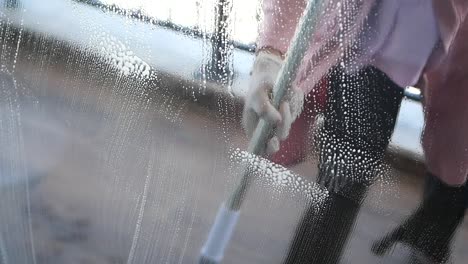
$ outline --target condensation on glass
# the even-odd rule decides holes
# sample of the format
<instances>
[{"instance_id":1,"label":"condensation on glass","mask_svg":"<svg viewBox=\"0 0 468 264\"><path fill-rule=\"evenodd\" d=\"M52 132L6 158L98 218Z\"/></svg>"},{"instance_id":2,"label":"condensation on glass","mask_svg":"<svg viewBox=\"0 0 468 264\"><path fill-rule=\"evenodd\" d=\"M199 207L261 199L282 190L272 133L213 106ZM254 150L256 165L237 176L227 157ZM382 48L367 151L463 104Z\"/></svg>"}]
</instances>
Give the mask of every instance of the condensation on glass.
<instances>
[{"instance_id":1,"label":"condensation on glass","mask_svg":"<svg viewBox=\"0 0 468 264\"><path fill-rule=\"evenodd\" d=\"M362 21L361 12L371 1L309 1L316 6L316 29L324 33L303 44L313 47L325 37L329 38L317 55L307 51L297 72L284 74L295 76L294 87L299 99L289 89L286 95L294 122L275 154L267 155L263 146L256 156L248 152L249 136L244 131L248 117L243 109L255 103L252 91L263 85L273 85L282 65L290 57L286 52L303 11L309 7L304 0L138 0L0 0L0 263L94 263L98 264L149 263L427 263L428 259L465 263L468 232L463 221L464 207L468 200L466 187L447 187L436 176L424 173L424 156L419 137L424 125L420 92L416 84L405 92L379 64L365 59L383 48L377 35L387 29L379 16L391 1L375 1L369 8L370 15ZM270 139L281 129L278 122L267 132ZM275 92L267 90L264 99L270 99ZM322 66L334 64L319 76ZM322 65L315 61L323 55Z\"/></svg>"}]
</instances>

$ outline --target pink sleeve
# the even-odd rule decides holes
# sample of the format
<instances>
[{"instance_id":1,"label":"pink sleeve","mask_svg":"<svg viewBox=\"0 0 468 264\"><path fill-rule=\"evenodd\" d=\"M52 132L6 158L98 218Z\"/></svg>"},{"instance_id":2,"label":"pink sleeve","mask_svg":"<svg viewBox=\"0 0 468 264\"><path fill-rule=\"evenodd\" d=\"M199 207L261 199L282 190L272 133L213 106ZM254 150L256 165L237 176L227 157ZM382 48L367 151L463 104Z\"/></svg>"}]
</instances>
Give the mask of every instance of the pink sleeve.
<instances>
[{"instance_id":1,"label":"pink sleeve","mask_svg":"<svg viewBox=\"0 0 468 264\"><path fill-rule=\"evenodd\" d=\"M425 124L422 141L426 159L426 163L429 170L447 184L459 186L465 183L468 177L468 109L467 105L468 99L468 76L466 72L468 65L468 44L468 0L440 1L434 0L434 6L439 24L443 46L435 50L426 68L424 78L425 82L423 87L425 112Z\"/></svg>"},{"instance_id":2,"label":"pink sleeve","mask_svg":"<svg viewBox=\"0 0 468 264\"><path fill-rule=\"evenodd\" d=\"M259 31L259 37L257 43L258 48L269 47L276 49L285 54L293 37L298 22L303 12L306 5L306 0L263 0L263 7L264 19Z\"/></svg>"}]
</instances>

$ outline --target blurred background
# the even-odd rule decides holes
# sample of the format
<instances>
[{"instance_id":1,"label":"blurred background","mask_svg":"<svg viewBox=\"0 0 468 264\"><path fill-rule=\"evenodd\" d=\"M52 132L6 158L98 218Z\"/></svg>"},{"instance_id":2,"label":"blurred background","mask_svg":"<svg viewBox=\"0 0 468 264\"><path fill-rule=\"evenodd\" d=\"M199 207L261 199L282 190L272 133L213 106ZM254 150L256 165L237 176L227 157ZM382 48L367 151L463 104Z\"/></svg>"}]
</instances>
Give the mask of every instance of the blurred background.
<instances>
[{"instance_id":1,"label":"blurred background","mask_svg":"<svg viewBox=\"0 0 468 264\"><path fill-rule=\"evenodd\" d=\"M243 102L253 61L258 26L262 18L261 1L243 0L139 0L1 0L0 21L0 263L196 263L200 249L206 238L219 205L229 194L237 183L247 143L240 125ZM400 244L388 257L378 258L369 251L373 241L393 228L417 206L421 198L424 168L420 139L423 118L418 89L410 88L401 107L396 129L388 153L389 171L373 185L361 211L341 263L407 263L408 250ZM265 161L265 173L259 172L246 199L239 225L227 250L224 263L281 263L304 206L321 190L315 186L316 159L312 147L304 162L287 168ZM456 237L453 250L454 263L467 263L468 224L464 223Z\"/></svg>"}]
</instances>

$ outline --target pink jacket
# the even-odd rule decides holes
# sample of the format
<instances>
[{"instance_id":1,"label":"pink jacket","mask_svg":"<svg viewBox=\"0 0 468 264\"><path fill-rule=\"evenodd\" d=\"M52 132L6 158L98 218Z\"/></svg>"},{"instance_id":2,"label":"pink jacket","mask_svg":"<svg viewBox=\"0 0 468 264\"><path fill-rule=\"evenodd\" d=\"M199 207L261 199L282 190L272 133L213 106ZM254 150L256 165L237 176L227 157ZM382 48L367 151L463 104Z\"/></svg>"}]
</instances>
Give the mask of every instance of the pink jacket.
<instances>
[{"instance_id":1,"label":"pink jacket","mask_svg":"<svg viewBox=\"0 0 468 264\"><path fill-rule=\"evenodd\" d=\"M403 87L414 84L418 81L422 71L439 37L437 27L430 0L392 0L388 1L366 0L324 0L324 7L316 33L313 37L309 49L299 70L295 86L307 93L342 57L343 52L350 47L354 47L347 60L346 70L354 71L365 65L372 65L382 70L396 83ZM307 0L265 0L263 5L264 15L264 20L258 43L259 47L269 46L285 53L293 36L299 19L306 5ZM370 13L378 13L377 18L369 16Z\"/></svg>"},{"instance_id":2,"label":"pink jacket","mask_svg":"<svg viewBox=\"0 0 468 264\"><path fill-rule=\"evenodd\" d=\"M468 11L468 0L433 0L441 37L441 45L434 50L431 58L422 76L421 87L424 93L425 115L425 128L423 134L423 145L429 170L437 175L448 184L457 185L463 184L466 180L468 172L468 21L467 17Z\"/></svg>"},{"instance_id":3,"label":"pink jacket","mask_svg":"<svg viewBox=\"0 0 468 264\"><path fill-rule=\"evenodd\" d=\"M327 72L342 59L345 49L351 48L353 57L347 59L346 69L353 71L365 65L374 65L383 71L395 82L401 86L414 85L420 77L424 77L420 87L424 88L426 116L426 125L423 138L423 145L429 169L446 183L454 185L465 183L468 172L468 141L462 135L468 135L468 114L464 102L468 105L468 74L462 74L461 69L468 69L468 54L462 44L468 27L465 22L466 7L468 0L434 0L433 6L430 0L392 0L388 1L364 0L325 0L323 13L309 49L298 72L294 85L296 89L300 89L306 93L311 90ZM285 53L293 36L298 21L306 4L306 0L264 0L264 20L258 43L258 47L271 47ZM370 14L375 13L375 8L384 8L383 16L376 20L368 19ZM445 45L443 49L433 49L440 37ZM453 75L459 79L458 85L447 77ZM369 23L379 33L364 31L370 27ZM447 85L453 86L447 92ZM436 15L431 13L434 6ZM465 67L457 67L461 62Z\"/></svg>"}]
</instances>

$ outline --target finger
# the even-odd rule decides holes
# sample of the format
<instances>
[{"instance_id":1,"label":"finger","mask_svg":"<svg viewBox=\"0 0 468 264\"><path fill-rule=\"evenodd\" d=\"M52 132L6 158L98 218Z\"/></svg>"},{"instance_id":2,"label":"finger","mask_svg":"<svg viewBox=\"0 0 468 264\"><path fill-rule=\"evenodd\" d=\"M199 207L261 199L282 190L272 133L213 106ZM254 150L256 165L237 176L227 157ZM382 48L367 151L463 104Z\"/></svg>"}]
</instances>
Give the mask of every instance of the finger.
<instances>
[{"instance_id":1,"label":"finger","mask_svg":"<svg viewBox=\"0 0 468 264\"><path fill-rule=\"evenodd\" d=\"M243 127L248 137L251 137L258 123L259 119L258 115L256 114L254 110L248 107L247 106L244 110L242 120Z\"/></svg>"},{"instance_id":2,"label":"finger","mask_svg":"<svg viewBox=\"0 0 468 264\"><path fill-rule=\"evenodd\" d=\"M252 103L252 107L259 117L264 119L274 124L280 123L281 119L281 115L277 109L272 105L267 93L267 91L263 89L261 89L255 96L254 102Z\"/></svg>"},{"instance_id":3,"label":"finger","mask_svg":"<svg viewBox=\"0 0 468 264\"><path fill-rule=\"evenodd\" d=\"M274 124L277 124L281 122L282 121L282 117L278 110L270 103L268 103L265 108L265 112L261 115L261 117L270 122Z\"/></svg>"},{"instance_id":4,"label":"finger","mask_svg":"<svg viewBox=\"0 0 468 264\"><path fill-rule=\"evenodd\" d=\"M271 155L279 151L280 145L280 143L278 137L274 136L276 137L271 138L267 144L266 151L266 153L267 155Z\"/></svg>"},{"instance_id":5,"label":"finger","mask_svg":"<svg viewBox=\"0 0 468 264\"><path fill-rule=\"evenodd\" d=\"M288 137L291 127L293 120L291 113L290 106L289 102L285 101L281 103L279 111L282 117L281 122L278 123L276 130L276 134L280 140L284 140Z\"/></svg>"}]
</instances>

